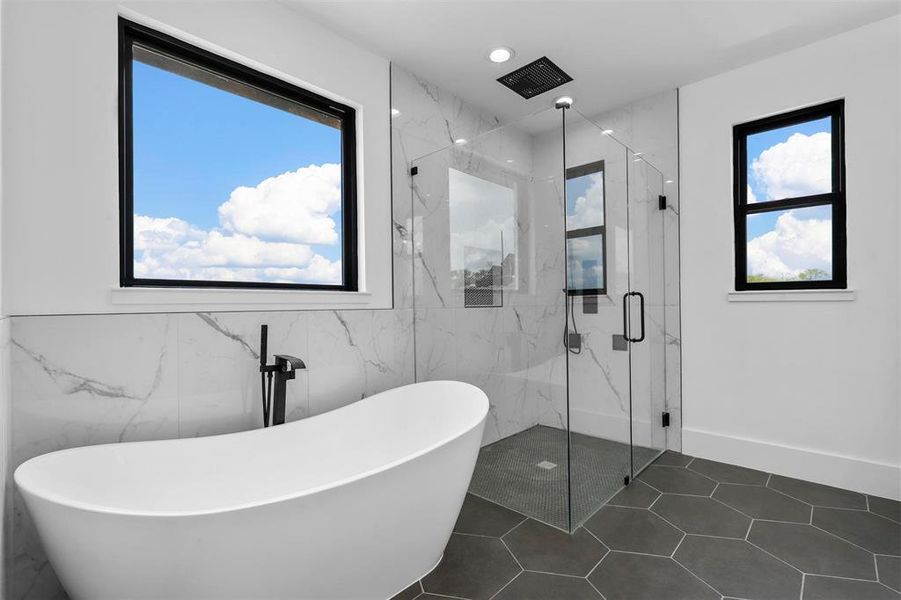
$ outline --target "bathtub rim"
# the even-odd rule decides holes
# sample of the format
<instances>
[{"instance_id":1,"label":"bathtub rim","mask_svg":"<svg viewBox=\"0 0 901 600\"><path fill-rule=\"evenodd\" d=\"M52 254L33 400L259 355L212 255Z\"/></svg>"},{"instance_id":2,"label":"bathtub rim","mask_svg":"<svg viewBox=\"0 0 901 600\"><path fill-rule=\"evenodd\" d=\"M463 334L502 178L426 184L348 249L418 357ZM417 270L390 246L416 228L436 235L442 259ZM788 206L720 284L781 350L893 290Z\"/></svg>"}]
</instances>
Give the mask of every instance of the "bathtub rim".
<instances>
[{"instance_id":1,"label":"bathtub rim","mask_svg":"<svg viewBox=\"0 0 901 600\"><path fill-rule=\"evenodd\" d=\"M20 464L13 473L14 484L24 496L30 495L47 502L73 509L100 514L149 518L172 518L205 516L231 513L295 500L344 486L395 468L419 458L468 434L484 423L489 412L490 402L484 391L476 385L454 380L436 380L424 382L416 382L392 388L332 410L285 424L279 427L292 426L324 415L352 408L357 404L375 398L382 393L425 384L448 383L476 390L483 404L477 418L456 432L403 457L353 475L301 490L296 492L221 508L197 510L140 510L116 508L71 499L62 494L37 490L32 486L21 482L20 471L30 463L30 468L37 468L39 463L52 457L78 452L86 448L127 445L132 446L172 442L177 443L185 439L194 440L219 437L260 435L266 428L260 428L193 438L182 438L108 443L74 447L50 452L33 457Z\"/></svg>"}]
</instances>

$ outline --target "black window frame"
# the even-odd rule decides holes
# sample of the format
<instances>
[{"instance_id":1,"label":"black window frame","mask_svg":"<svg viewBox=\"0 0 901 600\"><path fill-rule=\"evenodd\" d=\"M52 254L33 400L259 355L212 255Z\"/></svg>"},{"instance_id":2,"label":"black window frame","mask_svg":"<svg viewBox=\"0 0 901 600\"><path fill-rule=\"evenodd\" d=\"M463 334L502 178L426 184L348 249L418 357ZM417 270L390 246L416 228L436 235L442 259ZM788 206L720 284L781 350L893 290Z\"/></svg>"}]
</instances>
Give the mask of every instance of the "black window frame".
<instances>
[{"instance_id":1,"label":"black window frame","mask_svg":"<svg viewBox=\"0 0 901 600\"><path fill-rule=\"evenodd\" d=\"M567 292L569 296L598 296L607 294L608 284L607 258L606 209L606 172L604 159L581 165L567 168L565 172L565 177L567 181L595 173L600 173L602 178L604 194L603 205L603 225L571 230L566 226L566 240L575 239L597 235L601 235L602 257L602 267L604 279L604 286L597 288L584 288L574 289L569 287L569 282L567 282ZM566 221L569 215L564 215Z\"/></svg>"},{"instance_id":2,"label":"black window frame","mask_svg":"<svg viewBox=\"0 0 901 600\"><path fill-rule=\"evenodd\" d=\"M119 137L120 287L129 287L276 289L344 291L358 291L358 263L356 135L356 113L355 109L152 29L120 17L118 22L119 32ZM341 123L342 217L342 284L329 284L135 278L134 271L133 133L132 108L132 49L135 44L257 89L338 119Z\"/></svg>"},{"instance_id":3,"label":"black window frame","mask_svg":"<svg viewBox=\"0 0 901 600\"><path fill-rule=\"evenodd\" d=\"M735 251L735 291L773 290L847 289L846 184L844 138L844 98L733 126L733 184ZM832 192L751 203L747 203L747 138L751 135L779 128L803 123L827 117L831 119ZM832 279L765 282L749 282L747 270L747 216L755 214L818 206L830 206L832 210Z\"/></svg>"}]
</instances>

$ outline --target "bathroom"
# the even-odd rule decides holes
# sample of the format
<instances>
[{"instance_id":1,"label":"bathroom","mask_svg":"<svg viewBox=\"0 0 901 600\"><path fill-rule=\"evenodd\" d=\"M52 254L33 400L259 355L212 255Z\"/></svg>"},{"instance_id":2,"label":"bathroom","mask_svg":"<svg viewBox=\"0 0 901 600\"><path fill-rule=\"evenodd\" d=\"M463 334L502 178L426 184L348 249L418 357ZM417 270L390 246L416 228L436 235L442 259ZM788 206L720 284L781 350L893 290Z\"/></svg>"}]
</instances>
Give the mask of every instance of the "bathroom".
<instances>
[{"instance_id":1,"label":"bathroom","mask_svg":"<svg viewBox=\"0 0 901 600\"><path fill-rule=\"evenodd\" d=\"M0 5L0 153L0 471L4 478L0 588L8 600L107 598L489 599L901 599L901 184L901 1L668 2L301 0L125 2L1 0Z\"/></svg>"}]
</instances>

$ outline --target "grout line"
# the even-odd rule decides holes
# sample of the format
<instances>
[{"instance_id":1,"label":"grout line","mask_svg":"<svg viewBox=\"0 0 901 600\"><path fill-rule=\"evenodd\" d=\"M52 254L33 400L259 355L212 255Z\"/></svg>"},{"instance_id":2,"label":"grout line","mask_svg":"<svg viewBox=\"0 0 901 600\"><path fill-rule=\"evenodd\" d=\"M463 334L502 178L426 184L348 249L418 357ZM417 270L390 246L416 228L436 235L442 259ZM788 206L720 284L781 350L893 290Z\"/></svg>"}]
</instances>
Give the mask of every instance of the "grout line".
<instances>
[{"instance_id":1,"label":"grout line","mask_svg":"<svg viewBox=\"0 0 901 600\"><path fill-rule=\"evenodd\" d=\"M869 550L841 536L826 530L818 526L811 523L810 526L827 534L835 538L845 542L857 548L862 550L875 556L875 552Z\"/></svg>"},{"instance_id":2,"label":"grout line","mask_svg":"<svg viewBox=\"0 0 901 600\"><path fill-rule=\"evenodd\" d=\"M497 537L481 534L468 533L453 531L452 534L470 537L474 537L488 539L501 539Z\"/></svg>"},{"instance_id":3,"label":"grout line","mask_svg":"<svg viewBox=\"0 0 901 600\"><path fill-rule=\"evenodd\" d=\"M429 595L456 600L472 600L461 596L454 596L446 594L442 594L437 592L423 592L423 594L428 593Z\"/></svg>"},{"instance_id":4,"label":"grout line","mask_svg":"<svg viewBox=\"0 0 901 600\"><path fill-rule=\"evenodd\" d=\"M747 541L754 523L755 519L752 518L749 523L748 528L745 535L744 540Z\"/></svg>"},{"instance_id":5,"label":"grout line","mask_svg":"<svg viewBox=\"0 0 901 600\"><path fill-rule=\"evenodd\" d=\"M802 573L802 578L800 592L799 596L799 600L803 600L805 584L806 584L806 579L807 575L806 573Z\"/></svg>"},{"instance_id":6,"label":"grout line","mask_svg":"<svg viewBox=\"0 0 901 600\"><path fill-rule=\"evenodd\" d=\"M491 600L496 597L506 588L514 581L521 576L524 571L521 571L515 575L512 579L505 584L496 592L489 597L489 600Z\"/></svg>"},{"instance_id":7,"label":"grout line","mask_svg":"<svg viewBox=\"0 0 901 600\"><path fill-rule=\"evenodd\" d=\"M561 577L565 577L573 579L585 579L586 576L573 575L569 574L538 570L530 569L524 569L523 572L534 573L538 574L556 576Z\"/></svg>"},{"instance_id":8,"label":"grout line","mask_svg":"<svg viewBox=\"0 0 901 600\"><path fill-rule=\"evenodd\" d=\"M766 481L764 485L766 487L768 487L770 482L772 478L772 473L769 473Z\"/></svg>"},{"instance_id":9,"label":"grout line","mask_svg":"<svg viewBox=\"0 0 901 600\"><path fill-rule=\"evenodd\" d=\"M588 572L585 576L586 579L591 575L604 559L605 558L609 555L611 551L610 550L606 550L604 554L602 556Z\"/></svg>"},{"instance_id":10,"label":"grout line","mask_svg":"<svg viewBox=\"0 0 901 600\"><path fill-rule=\"evenodd\" d=\"M602 600L607 600L605 596L599 591L590 580L586 577L586 580L591 588L599 595Z\"/></svg>"},{"instance_id":11,"label":"grout line","mask_svg":"<svg viewBox=\"0 0 901 600\"><path fill-rule=\"evenodd\" d=\"M721 597L725 597L724 593L714 587L698 575L692 571L685 565L673 557L671 557L671 560L681 567L688 573L696 579L712 590L716 593L721 595Z\"/></svg>"},{"instance_id":12,"label":"grout line","mask_svg":"<svg viewBox=\"0 0 901 600\"><path fill-rule=\"evenodd\" d=\"M670 558L673 558L675 554L676 553L683 542L688 536L685 532L682 537L670 555Z\"/></svg>"},{"instance_id":13,"label":"grout line","mask_svg":"<svg viewBox=\"0 0 901 600\"><path fill-rule=\"evenodd\" d=\"M803 574L804 572L793 565L784 560L772 553L754 543L749 540L747 540L744 542L763 552L775 559L781 562L796 571Z\"/></svg>"},{"instance_id":14,"label":"grout line","mask_svg":"<svg viewBox=\"0 0 901 600\"><path fill-rule=\"evenodd\" d=\"M504 546L507 551L511 556L521 570L522 571L526 570L524 568L516 556L509 547L503 539L500 539L501 542Z\"/></svg>"},{"instance_id":15,"label":"grout line","mask_svg":"<svg viewBox=\"0 0 901 600\"><path fill-rule=\"evenodd\" d=\"M503 537L511 533L523 524L529 520L529 517L524 517L523 520L519 522L510 529L506 531L506 532L499 536L500 539L503 539Z\"/></svg>"},{"instance_id":16,"label":"grout line","mask_svg":"<svg viewBox=\"0 0 901 600\"><path fill-rule=\"evenodd\" d=\"M722 505L750 519L756 519L754 517L718 499L711 496L710 499L721 504Z\"/></svg>"}]
</instances>

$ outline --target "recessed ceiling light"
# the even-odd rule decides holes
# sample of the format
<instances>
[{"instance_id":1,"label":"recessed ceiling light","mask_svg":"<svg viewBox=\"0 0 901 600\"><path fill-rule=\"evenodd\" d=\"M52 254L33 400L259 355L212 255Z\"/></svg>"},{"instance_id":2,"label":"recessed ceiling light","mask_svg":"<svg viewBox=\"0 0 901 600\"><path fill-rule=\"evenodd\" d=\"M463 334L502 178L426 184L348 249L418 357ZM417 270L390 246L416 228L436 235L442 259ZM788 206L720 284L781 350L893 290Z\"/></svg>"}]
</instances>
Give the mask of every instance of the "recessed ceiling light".
<instances>
[{"instance_id":1,"label":"recessed ceiling light","mask_svg":"<svg viewBox=\"0 0 901 600\"><path fill-rule=\"evenodd\" d=\"M665 183L670 184L674 182L672 179L667 179L669 180L665 180Z\"/></svg>"},{"instance_id":2,"label":"recessed ceiling light","mask_svg":"<svg viewBox=\"0 0 901 600\"><path fill-rule=\"evenodd\" d=\"M602 134L607 135L611 135L615 132L613 130L609 129L604 129L602 132Z\"/></svg>"},{"instance_id":3,"label":"recessed ceiling light","mask_svg":"<svg viewBox=\"0 0 901 600\"><path fill-rule=\"evenodd\" d=\"M509 163L514 163L514 159L507 159L506 162Z\"/></svg>"},{"instance_id":4,"label":"recessed ceiling light","mask_svg":"<svg viewBox=\"0 0 901 600\"><path fill-rule=\"evenodd\" d=\"M516 53L510 48L501 46L491 50L488 55L489 60L495 63L503 63L509 61Z\"/></svg>"},{"instance_id":5,"label":"recessed ceiling light","mask_svg":"<svg viewBox=\"0 0 901 600\"><path fill-rule=\"evenodd\" d=\"M391 115L392 117L396 117L401 114L399 110L395 108L391 108Z\"/></svg>"},{"instance_id":6,"label":"recessed ceiling light","mask_svg":"<svg viewBox=\"0 0 901 600\"><path fill-rule=\"evenodd\" d=\"M464 138L458 138L454 140L454 143L458 145L463 145L467 143L467 140Z\"/></svg>"}]
</instances>

